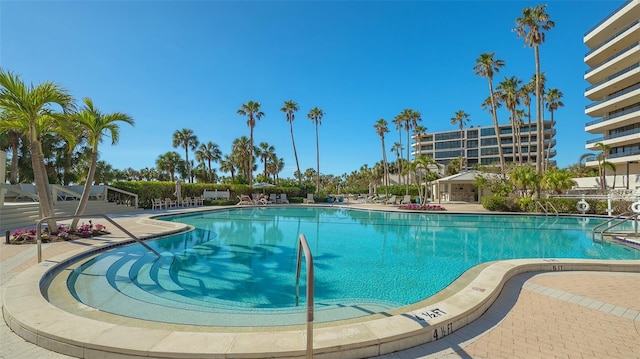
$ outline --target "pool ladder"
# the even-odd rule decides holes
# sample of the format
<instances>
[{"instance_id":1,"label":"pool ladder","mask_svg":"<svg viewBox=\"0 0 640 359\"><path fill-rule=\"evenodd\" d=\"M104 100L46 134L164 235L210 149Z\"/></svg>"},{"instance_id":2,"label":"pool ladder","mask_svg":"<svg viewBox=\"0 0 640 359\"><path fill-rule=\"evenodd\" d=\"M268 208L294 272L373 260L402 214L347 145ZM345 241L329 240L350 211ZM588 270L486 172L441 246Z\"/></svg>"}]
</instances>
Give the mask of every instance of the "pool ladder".
<instances>
[{"instance_id":1,"label":"pool ladder","mask_svg":"<svg viewBox=\"0 0 640 359\"><path fill-rule=\"evenodd\" d=\"M536 205L537 209L538 207L542 209L546 216L547 215L549 214L549 210L552 209L557 217L559 213L557 210L553 205L551 202L547 201L543 205L540 201L536 201Z\"/></svg>"},{"instance_id":2,"label":"pool ladder","mask_svg":"<svg viewBox=\"0 0 640 359\"><path fill-rule=\"evenodd\" d=\"M298 254L297 258L296 281L295 289L296 291L296 306L299 306L299 284L301 269L302 257L302 253L304 253L306 264L306 273L307 285L306 289L307 307L307 343L306 354L307 358L313 358L313 331L314 309L314 273L313 260L308 243L304 234L300 234L299 239Z\"/></svg>"},{"instance_id":3,"label":"pool ladder","mask_svg":"<svg viewBox=\"0 0 640 359\"><path fill-rule=\"evenodd\" d=\"M160 254L133 234L104 214L92 214L90 215L59 216L52 216L43 218L38 221L36 225L36 231L37 251L38 263L42 262L42 250L41 245L42 223L49 220L62 220L77 219L86 218L99 217L103 218L137 242L159 258L161 258Z\"/></svg>"},{"instance_id":4,"label":"pool ladder","mask_svg":"<svg viewBox=\"0 0 640 359\"><path fill-rule=\"evenodd\" d=\"M637 239L638 235L638 220L640 220L640 213L629 212L625 212L600 224L596 226L592 229L592 239L595 243L596 239L596 231L607 224L607 227L599 232L600 238L600 243L603 243L605 233L610 230L628 221L635 219L634 224L634 235ZM610 226L610 224L616 220L620 221Z\"/></svg>"}]
</instances>

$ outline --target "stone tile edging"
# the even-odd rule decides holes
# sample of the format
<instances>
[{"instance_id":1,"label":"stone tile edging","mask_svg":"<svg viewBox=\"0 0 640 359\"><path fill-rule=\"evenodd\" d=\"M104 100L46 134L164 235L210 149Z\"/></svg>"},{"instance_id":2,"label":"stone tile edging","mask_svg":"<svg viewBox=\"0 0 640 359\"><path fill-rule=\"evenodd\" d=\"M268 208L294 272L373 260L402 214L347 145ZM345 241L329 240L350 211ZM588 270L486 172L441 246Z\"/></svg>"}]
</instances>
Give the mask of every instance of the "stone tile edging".
<instances>
[{"instance_id":1,"label":"stone tile edging","mask_svg":"<svg viewBox=\"0 0 640 359\"><path fill-rule=\"evenodd\" d=\"M180 358L251 358L274 357L305 358L306 332L302 325L299 330L242 332L195 332L175 330L161 322L153 329L113 324L77 316L62 310L48 302L40 292L40 281L59 263L68 262L70 254L76 256L86 249L50 259L16 276L6 287L3 310L4 318L10 328L24 339L47 349L68 355L86 358L103 357L116 354L131 357ZM524 259L494 262L485 268L462 289L442 301L400 314L361 322L314 328L314 354L326 358L358 358L376 356L409 348L444 338L480 317L494 303L507 280L521 273L543 271L585 271L640 272L640 260Z\"/></svg>"}]
</instances>

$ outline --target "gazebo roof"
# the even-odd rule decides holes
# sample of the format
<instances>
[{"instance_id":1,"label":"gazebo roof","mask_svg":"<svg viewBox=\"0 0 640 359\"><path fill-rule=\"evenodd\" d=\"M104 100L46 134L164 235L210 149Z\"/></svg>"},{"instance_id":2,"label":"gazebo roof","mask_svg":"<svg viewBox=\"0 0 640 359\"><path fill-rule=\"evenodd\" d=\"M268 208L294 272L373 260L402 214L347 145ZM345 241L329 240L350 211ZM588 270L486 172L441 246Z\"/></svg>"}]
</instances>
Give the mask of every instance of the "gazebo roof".
<instances>
[{"instance_id":1,"label":"gazebo roof","mask_svg":"<svg viewBox=\"0 0 640 359\"><path fill-rule=\"evenodd\" d=\"M475 170L470 170L468 171L464 171L457 174L442 178L439 179L433 182L444 183L463 183L461 182L468 183L474 183L478 175L482 176L483 172Z\"/></svg>"}]
</instances>

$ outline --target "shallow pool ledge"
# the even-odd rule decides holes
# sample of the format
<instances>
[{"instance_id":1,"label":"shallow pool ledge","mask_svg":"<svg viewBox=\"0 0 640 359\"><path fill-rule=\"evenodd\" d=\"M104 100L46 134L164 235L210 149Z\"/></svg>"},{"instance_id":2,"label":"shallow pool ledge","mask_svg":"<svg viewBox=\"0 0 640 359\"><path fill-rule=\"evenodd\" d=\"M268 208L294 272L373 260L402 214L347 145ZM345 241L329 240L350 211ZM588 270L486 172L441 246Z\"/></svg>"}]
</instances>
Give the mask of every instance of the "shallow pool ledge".
<instances>
[{"instance_id":1,"label":"shallow pool ledge","mask_svg":"<svg viewBox=\"0 0 640 359\"><path fill-rule=\"evenodd\" d=\"M152 329L103 322L74 315L58 308L46 301L39 289L41 279L54 267L53 263L66 261L68 254L42 263L18 275L8 284L4 297L3 315L8 326L24 339L47 349L68 355L85 358L101 358L115 356L119 358L256 358L270 357L305 358L306 332L303 325L299 330L268 330L262 328L253 332L222 330L218 332L175 330L169 325L159 323ZM442 301L409 311L387 317L331 326L326 323L314 330L314 355L320 358L361 358L386 354L444 338L480 317L495 301L507 280L521 273L544 271L591 271L640 272L640 260L525 259L494 262L485 268L461 290Z\"/></svg>"}]
</instances>

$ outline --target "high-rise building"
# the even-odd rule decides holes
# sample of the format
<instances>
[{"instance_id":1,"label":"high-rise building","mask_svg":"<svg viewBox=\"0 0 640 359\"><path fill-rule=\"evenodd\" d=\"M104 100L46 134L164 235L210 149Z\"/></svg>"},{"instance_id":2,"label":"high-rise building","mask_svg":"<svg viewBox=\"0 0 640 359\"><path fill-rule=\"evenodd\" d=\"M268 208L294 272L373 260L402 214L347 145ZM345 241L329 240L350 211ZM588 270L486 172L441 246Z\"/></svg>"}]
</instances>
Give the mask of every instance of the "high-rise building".
<instances>
[{"instance_id":1,"label":"high-rise building","mask_svg":"<svg viewBox=\"0 0 640 359\"><path fill-rule=\"evenodd\" d=\"M586 123L585 131L598 137L588 140L585 148L600 153L603 148L606 160L616 166L616 174L626 174L628 189L630 174L640 175L640 0L628 0L588 31L584 37L584 43L589 49L584 58L585 64L589 67L584 76L590 85L585 91L585 97L592 102L586 106L585 113L593 119ZM595 157L587 162L587 166L598 166L598 161Z\"/></svg>"},{"instance_id":2,"label":"high-rise building","mask_svg":"<svg viewBox=\"0 0 640 359\"><path fill-rule=\"evenodd\" d=\"M477 164L484 165L499 165L498 138L495 133L494 126L475 127L448 131L429 133L413 137L413 156L421 154L431 157L439 164L446 164L455 158L462 157L466 160L466 167L472 167ZM536 163L536 143L537 139L535 118L530 125L525 118L524 125L519 128L516 137L512 136L513 130L510 124L499 125L500 139L506 163L515 162L519 164L522 153L522 163ZM544 120L544 149L545 157L549 147L549 140L551 149L549 159L555 158L556 153L555 148L555 130L549 120Z\"/></svg>"}]
</instances>

